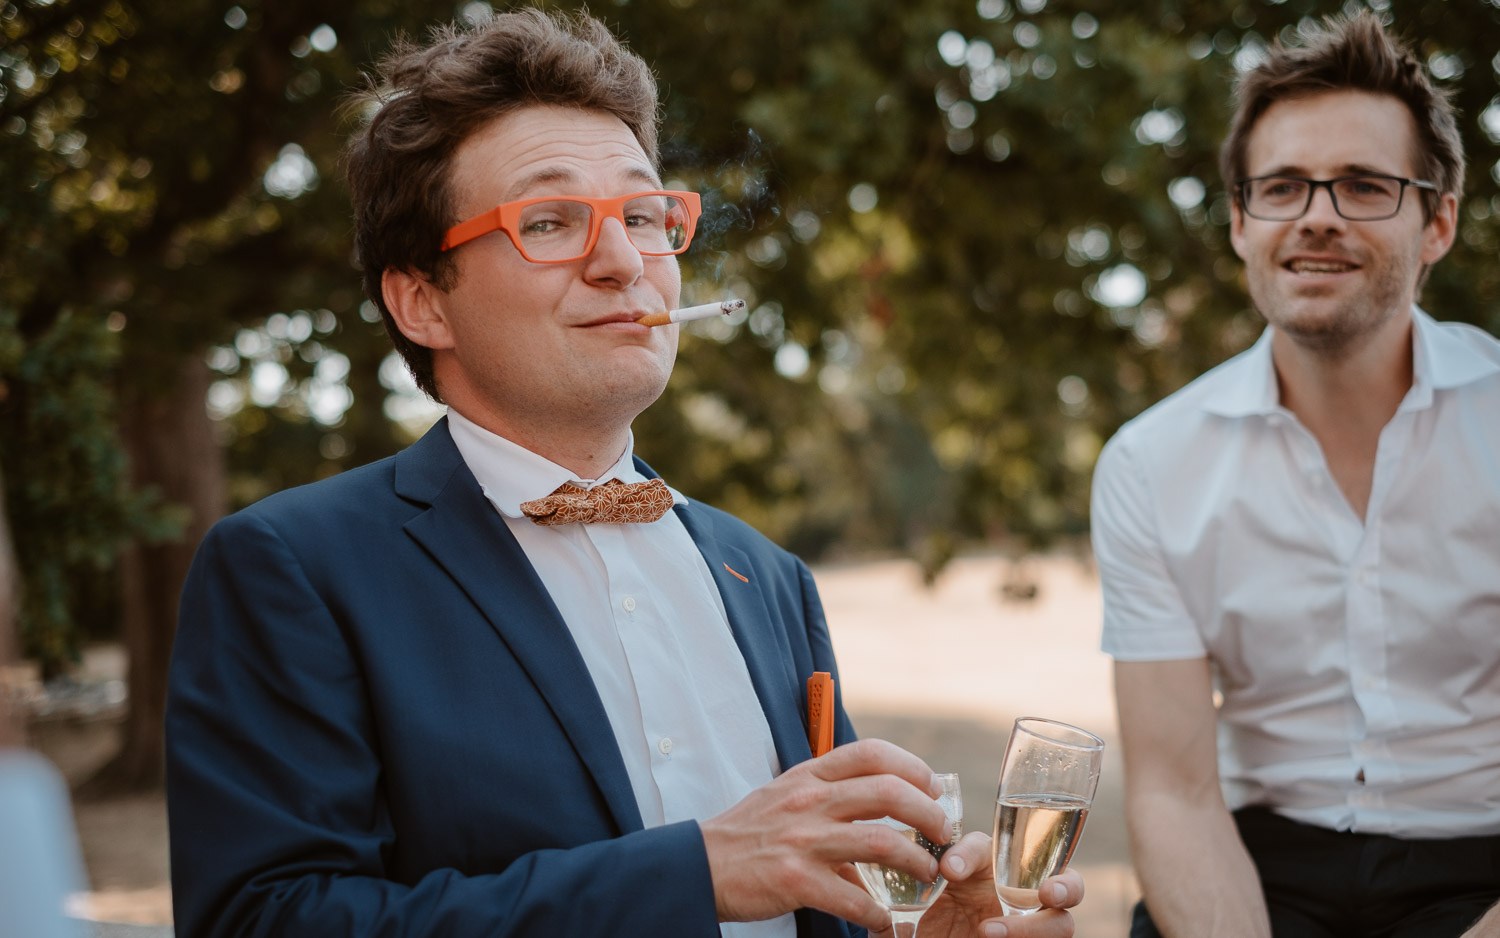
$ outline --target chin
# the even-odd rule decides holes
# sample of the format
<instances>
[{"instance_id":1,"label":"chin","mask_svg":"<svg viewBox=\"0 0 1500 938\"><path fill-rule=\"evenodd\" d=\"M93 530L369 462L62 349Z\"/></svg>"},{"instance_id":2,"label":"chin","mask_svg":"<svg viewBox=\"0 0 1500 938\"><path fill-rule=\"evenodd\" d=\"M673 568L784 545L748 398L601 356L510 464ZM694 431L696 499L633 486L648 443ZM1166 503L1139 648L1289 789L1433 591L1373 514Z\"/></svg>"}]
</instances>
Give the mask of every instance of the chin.
<instances>
[{"instance_id":1,"label":"chin","mask_svg":"<svg viewBox=\"0 0 1500 938\"><path fill-rule=\"evenodd\" d=\"M1377 305L1364 298L1363 302L1358 300L1334 303L1328 302L1289 302L1265 317L1269 323L1305 348L1325 352L1335 352L1350 348L1375 332L1390 319L1391 313L1381 314Z\"/></svg>"},{"instance_id":2,"label":"chin","mask_svg":"<svg viewBox=\"0 0 1500 938\"><path fill-rule=\"evenodd\" d=\"M598 389L610 399L630 404L643 410L658 399L664 391L671 374L671 361L662 366L658 365L633 368L619 367L600 377Z\"/></svg>"}]
</instances>

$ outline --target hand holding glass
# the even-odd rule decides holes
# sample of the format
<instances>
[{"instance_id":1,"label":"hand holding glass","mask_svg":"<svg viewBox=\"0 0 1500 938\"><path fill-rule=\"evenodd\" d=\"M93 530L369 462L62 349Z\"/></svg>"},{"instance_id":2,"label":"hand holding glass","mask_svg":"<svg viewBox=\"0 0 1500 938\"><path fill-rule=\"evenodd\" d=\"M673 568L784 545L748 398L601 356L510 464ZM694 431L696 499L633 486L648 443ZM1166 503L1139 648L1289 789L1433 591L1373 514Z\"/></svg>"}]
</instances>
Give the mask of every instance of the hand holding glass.
<instances>
[{"instance_id":1,"label":"hand holding glass","mask_svg":"<svg viewBox=\"0 0 1500 938\"><path fill-rule=\"evenodd\" d=\"M941 895L947 882L940 873L933 883L927 883L905 872L873 863L855 863L858 875L871 895L890 912L896 938L915 938L919 918ZM916 830L894 819L888 817L862 823L878 823L891 827L926 850L939 860L961 834L963 811L959 780L957 774L937 774L943 789L938 801L950 825L950 837L948 843L934 844Z\"/></svg>"},{"instance_id":2,"label":"hand holding glass","mask_svg":"<svg viewBox=\"0 0 1500 938\"><path fill-rule=\"evenodd\" d=\"M992 844L996 892L1006 914L1031 913L1041 908L1038 890L1044 880L1064 871L1077 844L1097 786L1105 743L1093 734L1067 724L1039 718L1016 719L1000 774Z\"/></svg>"}]
</instances>

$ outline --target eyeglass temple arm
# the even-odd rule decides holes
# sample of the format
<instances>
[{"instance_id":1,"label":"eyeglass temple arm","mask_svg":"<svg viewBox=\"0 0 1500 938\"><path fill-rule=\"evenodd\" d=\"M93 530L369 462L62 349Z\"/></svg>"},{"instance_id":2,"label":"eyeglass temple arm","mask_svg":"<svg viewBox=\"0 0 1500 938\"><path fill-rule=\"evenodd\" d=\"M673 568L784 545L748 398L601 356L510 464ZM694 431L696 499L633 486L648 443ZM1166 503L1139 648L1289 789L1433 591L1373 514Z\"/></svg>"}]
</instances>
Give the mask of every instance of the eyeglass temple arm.
<instances>
[{"instance_id":1,"label":"eyeglass temple arm","mask_svg":"<svg viewBox=\"0 0 1500 938\"><path fill-rule=\"evenodd\" d=\"M492 209L451 228L446 232L440 250L447 251L496 230L501 227L500 206Z\"/></svg>"}]
</instances>

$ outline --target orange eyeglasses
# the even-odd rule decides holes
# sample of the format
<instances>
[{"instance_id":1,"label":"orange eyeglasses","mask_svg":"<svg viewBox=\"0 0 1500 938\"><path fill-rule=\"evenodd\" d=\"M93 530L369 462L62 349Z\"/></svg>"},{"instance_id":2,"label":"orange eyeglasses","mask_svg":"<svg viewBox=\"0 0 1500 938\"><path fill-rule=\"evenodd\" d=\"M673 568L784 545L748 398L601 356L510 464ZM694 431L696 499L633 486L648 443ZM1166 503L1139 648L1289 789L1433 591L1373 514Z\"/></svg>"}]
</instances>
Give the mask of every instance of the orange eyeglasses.
<instances>
[{"instance_id":1,"label":"orange eyeglasses","mask_svg":"<svg viewBox=\"0 0 1500 938\"><path fill-rule=\"evenodd\" d=\"M612 198L562 197L533 198L505 203L448 229L440 248L445 252L496 230L504 231L522 256L533 263L561 263L584 258L594 249L605 218L617 218L633 245L645 256L678 255L688 248L701 213L701 201L697 192L658 190L640 192Z\"/></svg>"}]
</instances>

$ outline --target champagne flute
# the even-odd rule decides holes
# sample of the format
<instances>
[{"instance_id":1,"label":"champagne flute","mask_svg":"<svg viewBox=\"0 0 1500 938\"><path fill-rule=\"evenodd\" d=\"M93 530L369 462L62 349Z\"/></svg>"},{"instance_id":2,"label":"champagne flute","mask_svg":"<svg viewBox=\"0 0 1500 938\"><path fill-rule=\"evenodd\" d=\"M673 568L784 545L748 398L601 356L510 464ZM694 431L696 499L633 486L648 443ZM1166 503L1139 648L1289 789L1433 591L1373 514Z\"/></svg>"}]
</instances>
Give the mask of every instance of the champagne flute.
<instances>
[{"instance_id":1,"label":"champagne flute","mask_svg":"<svg viewBox=\"0 0 1500 938\"><path fill-rule=\"evenodd\" d=\"M875 863L860 862L855 864L859 877L872 897L889 911L896 938L914 938L920 918L942 893L947 882L940 873L933 883L927 883L905 872ZM958 775L949 773L936 775L943 788L938 800L951 829L948 843L935 844L913 828L889 817L861 822L883 824L896 830L940 860L948 848L959 839L962 828L963 809Z\"/></svg>"},{"instance_id":2,"label":"champagne flute","mask_svg":"<svg viewBox=\"0 0 1500 938\"><path fill-rule=\"evenodd\" d=\"M1025 717L1016 720L1008 743L1000 775L992 841L994 879L998 897L1006 914L1027 914L1041 909L1038 891L1043 880L1064 870L1076 846L1098 784L1104 741L1086 730L1053 720Z\"/></svg>"}]
</instances>

